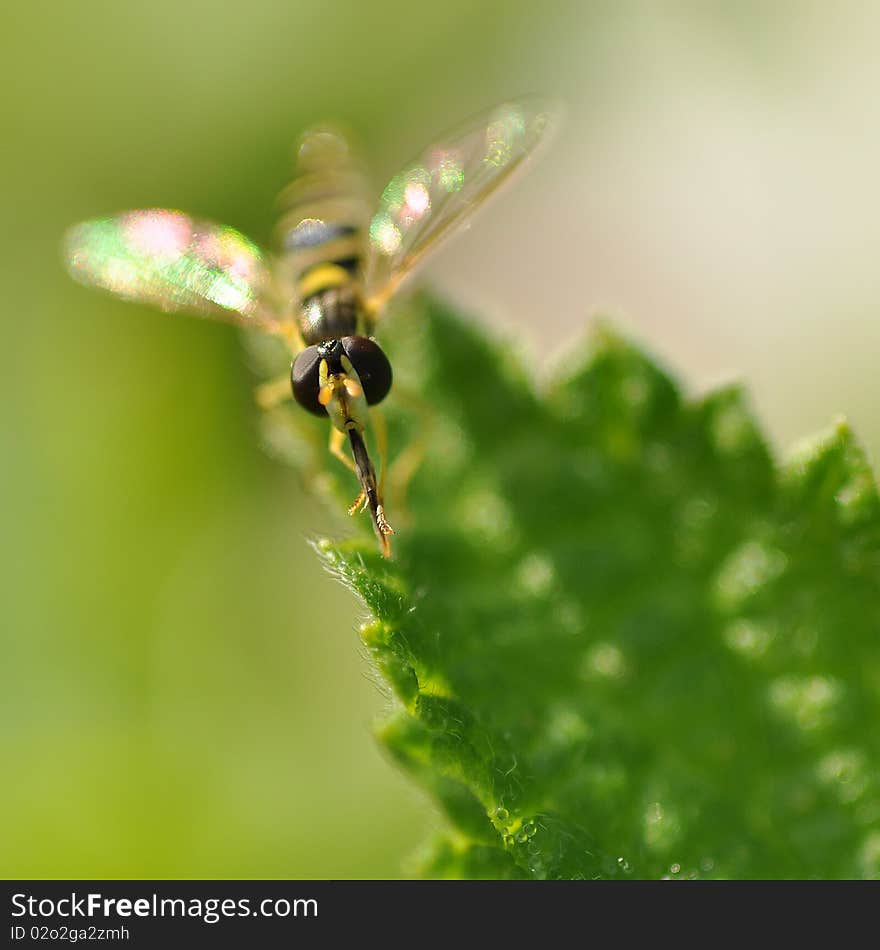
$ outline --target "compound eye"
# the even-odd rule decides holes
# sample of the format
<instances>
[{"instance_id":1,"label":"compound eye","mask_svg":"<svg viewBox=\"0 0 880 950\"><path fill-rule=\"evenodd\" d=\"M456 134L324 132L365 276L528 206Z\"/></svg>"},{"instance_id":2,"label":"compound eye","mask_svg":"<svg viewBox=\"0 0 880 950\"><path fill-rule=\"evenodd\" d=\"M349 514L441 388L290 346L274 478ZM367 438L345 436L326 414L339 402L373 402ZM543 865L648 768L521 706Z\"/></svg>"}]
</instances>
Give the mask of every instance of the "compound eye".
<instances>
[{"instance_id":1,"label":"compound eye","mask_svg":"<svg viewBox=\"0 0 880 950\"><path fill-rule=\"evenodd\" d=\"M346 354L359 377L367 403L371 405L379 404L387 395L392 385L392 369L387 357L375 341L361 336L344 337L341 342Z\"/></svg>"},{"instance_id":2,"label":"compound eye","mask_svg":"<svg viewBox=\"0 0 880 950\"><path fill-rule=\"evenodd\" d=\"M298 354L291 368L291 380L293 395L298 404L308 411L319 416L326 417L327 413L325 407L318 402L319 386L319 372L321 357L318 346L313 345L306 348Z\"/></svg>"}]
</instances>

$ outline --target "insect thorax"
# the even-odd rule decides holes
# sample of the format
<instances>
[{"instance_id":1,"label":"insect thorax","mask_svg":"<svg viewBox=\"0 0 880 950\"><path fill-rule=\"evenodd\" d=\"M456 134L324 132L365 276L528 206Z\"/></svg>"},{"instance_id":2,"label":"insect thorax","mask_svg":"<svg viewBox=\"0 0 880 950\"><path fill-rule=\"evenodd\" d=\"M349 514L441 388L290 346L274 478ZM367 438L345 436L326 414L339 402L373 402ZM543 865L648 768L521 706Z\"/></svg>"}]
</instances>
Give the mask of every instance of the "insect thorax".
<instances>
[{"instance_id":1,"label":"insect thorax","mask_svg":"<svg viewBox=\"0 0 880 950\"><path fill-rule=\"evenodd\" d=\"M366 322L358 286L353 281L346 284L325 289L314 294L305 301L300 310L299 319L301 334L305 345L317 344L327 340L357 335L367 335L369 331Z\"/></svg>"}]
</instances>

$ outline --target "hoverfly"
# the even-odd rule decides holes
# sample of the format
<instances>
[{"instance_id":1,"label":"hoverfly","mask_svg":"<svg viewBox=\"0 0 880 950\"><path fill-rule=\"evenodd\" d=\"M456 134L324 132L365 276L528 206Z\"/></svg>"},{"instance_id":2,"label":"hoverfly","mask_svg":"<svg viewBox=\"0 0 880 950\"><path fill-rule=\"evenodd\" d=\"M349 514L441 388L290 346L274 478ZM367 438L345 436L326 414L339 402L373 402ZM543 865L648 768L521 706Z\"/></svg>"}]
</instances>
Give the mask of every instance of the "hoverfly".
<instances>
[{"instance_id":1,"label":"hoverfly","mask_svg":"<svg viewBox=\"0 0 880 950\"><path fill-rule=\"evenodd\" d=\"M314 127L299 139L295 178L281 194L276 254L268 254L236 230L169 209L136 210L77 224L66 235L65 259L74 279L168 311L186 311L260 329L283 339L292 358L290 377L264 388L263 406L291 396L307 411L331 419L330 451L355 473L361 490L348 512L368 510L384 556L389 556L391 529L383 503L384 445L378 479L365 442L372 411L390 392L393 369L373 334L385 306L403 282L441 241L464 223L532 154L551 124L552 111L539 101L524 99L502 104L439 140L389 181L376 206L365 199L365 176L344 135L330 127Z\"/></svg>"}]
</instances>

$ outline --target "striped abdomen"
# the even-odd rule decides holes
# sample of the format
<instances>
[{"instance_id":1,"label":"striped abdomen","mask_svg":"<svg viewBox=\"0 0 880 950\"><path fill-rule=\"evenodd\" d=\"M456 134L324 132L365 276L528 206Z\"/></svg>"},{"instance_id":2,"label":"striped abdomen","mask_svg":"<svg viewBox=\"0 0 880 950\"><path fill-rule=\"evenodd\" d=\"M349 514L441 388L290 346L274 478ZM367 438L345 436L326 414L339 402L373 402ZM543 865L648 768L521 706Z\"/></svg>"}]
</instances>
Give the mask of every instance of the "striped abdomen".
<instances>
[{"instance_id":1,"label":"striped abdomen","mask_svg":"<svg viewBox=\"0 0 880 950\"><path fill-rule=\"evenodd\" d=\"M328 129L317 129L306 133L301 140L298 155L297 176L280 196L282 214L278 227L280 250L280 279L288 298L294 302L303 339L307 345L351 335L368 333L361 305L360 270L370 211L363 174L343 136Z\"/></svg>"}]
</instances>

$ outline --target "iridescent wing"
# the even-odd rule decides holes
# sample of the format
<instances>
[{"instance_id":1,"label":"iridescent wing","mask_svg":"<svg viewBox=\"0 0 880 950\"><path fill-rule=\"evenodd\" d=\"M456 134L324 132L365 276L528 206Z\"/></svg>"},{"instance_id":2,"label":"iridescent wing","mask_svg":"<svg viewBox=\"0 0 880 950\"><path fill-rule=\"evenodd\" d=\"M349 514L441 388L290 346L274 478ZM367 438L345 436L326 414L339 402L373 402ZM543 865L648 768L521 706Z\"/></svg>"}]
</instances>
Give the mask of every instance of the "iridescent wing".
<instances>
[{"instance_id":1,"label":"iridescent wing","mask_svg":"<svg viewBox=\"0 0 880 950\"><path fill-rule=\"evenodd\" d=\"M375 315L402 283L438 244L468 222L477 209L518 171L546 137L559 110L540 100L524 99L503 104L478 117L424 151L421 156L392 178L382 194L378 209L370 224L370 244L365 270L366 302Z\"/></svg>"},{"instance_id":2,"label":"iridescent wing","mask_svg":"<svg viewBox=\"0 0 880 950\"><path fill-rule=\"evenodd\" d=\"M235 229L195 219L179 211L164 209L128 211L115 216L83 222L70 229L65 238L65 259L71 275L82 284L98 287L134 301L149 303L162 309L186 311L274 331L280 326L268 299L271 288L270 269L260 249Z\"/></svg>"}]
</instances>

